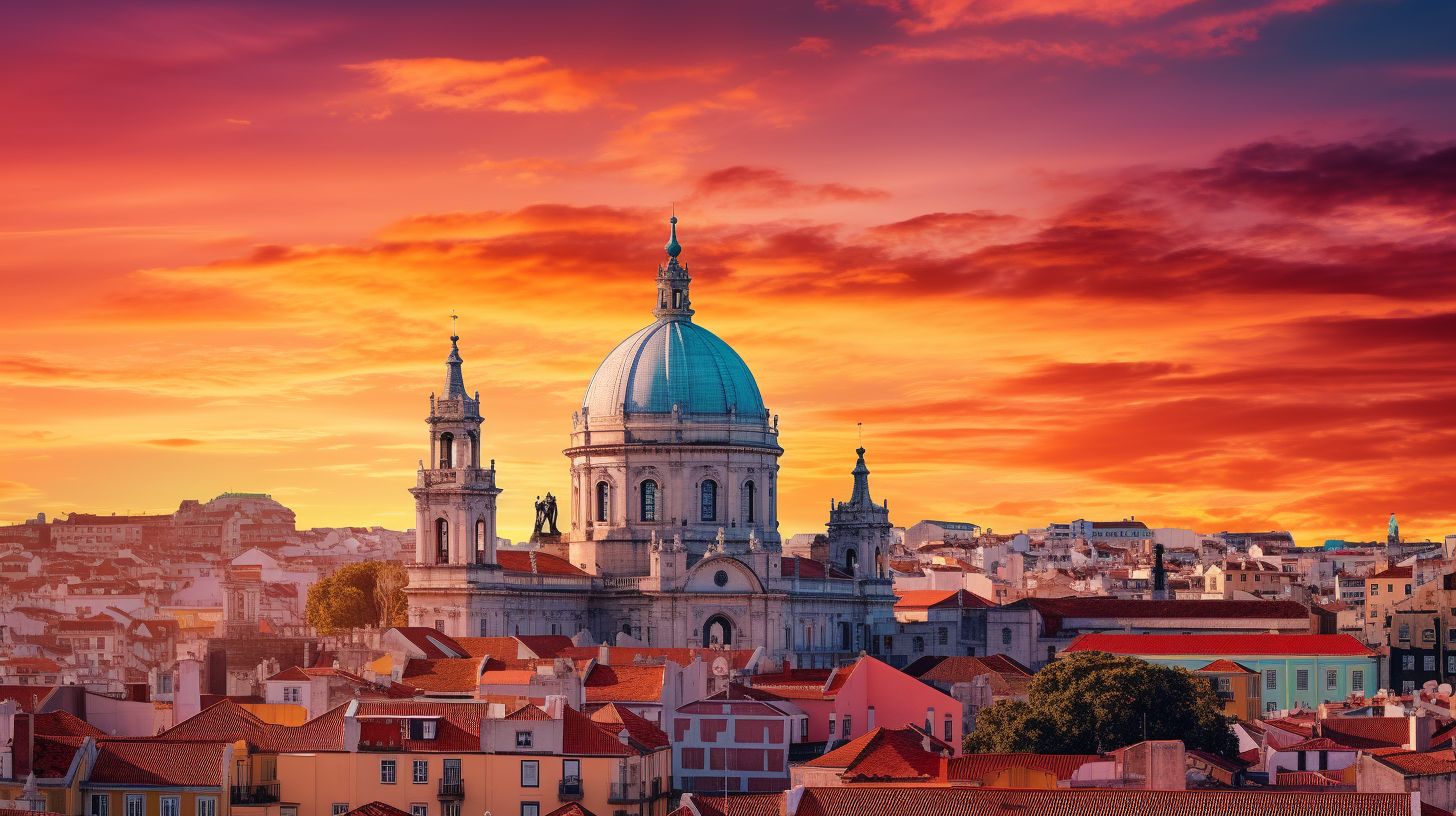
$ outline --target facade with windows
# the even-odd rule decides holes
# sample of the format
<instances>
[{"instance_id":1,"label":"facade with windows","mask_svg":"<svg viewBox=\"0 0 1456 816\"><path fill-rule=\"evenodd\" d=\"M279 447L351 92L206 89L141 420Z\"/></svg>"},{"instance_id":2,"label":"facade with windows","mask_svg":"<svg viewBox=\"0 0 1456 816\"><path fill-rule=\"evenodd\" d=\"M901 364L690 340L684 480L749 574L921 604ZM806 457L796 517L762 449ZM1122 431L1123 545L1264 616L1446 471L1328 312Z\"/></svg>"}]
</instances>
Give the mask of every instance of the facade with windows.
<instances>
[{"instance_id":1,"label":"facade with windows","mask_svg":"<svg viewBox=\"0 0 1456 816\"><path fill-rule=\"evenodd\" d=\"M480 402L465 389L457 338L452 338L444 395L431 398L429 466L420 468L415 489L417 546L408 589L411 625L436 626L452 637L588 633L599 643L624 634L644 645L762 647L774 659L792 655L800 666L830 665L864 651L875 654L894 625L892 584L887 567L891 528L886 504L871 500L863 447L857 451L850 501L833 504L828 525L830 556L826 562L782 555L777 512L779 431L748 366L729 345L693 321L688 268L680 262L675 219L665 261L657 270L654 322L624 340L601 362L571 423L569 508L563 511L561 538L546 536L529 558L530 576L521 576L521 552L495 552L497 486L494 463L482 464Z\"/></svg>"},{"instance_id":2,"label":"facade with windows","mask_svg":"<svg viewBox=\"0 0 1456 816\"><path fill-rule=\"evenodd\" d=\"M94 763L79 786L84 816L227 816L232 810L232 787L233 745L225 742L169 742L146 738L128 739L97 739Z\"/></svg>"},{"instance_id":3,"label":"facade with windows","mask_svg":"<svg viewBox=\"0 0 1456 816\"><path fill-rule=\"evenodd\" d=\"M1446 683L1456 679L1456 574L1450 574L1417 587L1409 598L1401 598L1386 607L1386 643L1389 647L1388 672L1388 688L1406 693L1420 688L1426 682Z\"/></svg>"}]
</instances>

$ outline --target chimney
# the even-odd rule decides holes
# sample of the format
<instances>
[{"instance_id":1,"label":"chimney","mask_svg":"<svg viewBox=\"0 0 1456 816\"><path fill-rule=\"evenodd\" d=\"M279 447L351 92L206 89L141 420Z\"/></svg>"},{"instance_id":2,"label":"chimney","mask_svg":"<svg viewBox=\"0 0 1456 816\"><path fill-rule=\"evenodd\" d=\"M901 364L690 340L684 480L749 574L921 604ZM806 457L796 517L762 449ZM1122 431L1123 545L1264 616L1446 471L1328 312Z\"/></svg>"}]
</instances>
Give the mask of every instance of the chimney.
<instances>
[{"instance_id":1,"label":"chimney","mask_svg":"<svg viewBox=\"0 0 1456 816\"><path fill-rule=\"evenodd\" d=\"M610 647L604 643L598 647L597 661L598 665L609 666L611 665L610 658Z\"/></svg>"},{"instance_id":2,"label":"chimney","mask_svg":"<svg viewBox=\"0 0 1456 816\"><path fill-rule=\"evenodd\" d=\"M1409 738L1407 746L1411 751L1424 752L1430 749L1431 738L1437 726L1435 718L1427 715L1425 711L1418 709L1409 719Z\"/></svg>"},{"instance_id":3,"label":"chimney","mask_svg":"<svg viewBox=\"0 0 1456 816\"><path fill-rule=\"evenodd\" d=\"M561 695L548 695L544 701L544 711L554 720L560 720L563 716L563 710L565 706L565 697Z\"/></svg>"}]
</instances>

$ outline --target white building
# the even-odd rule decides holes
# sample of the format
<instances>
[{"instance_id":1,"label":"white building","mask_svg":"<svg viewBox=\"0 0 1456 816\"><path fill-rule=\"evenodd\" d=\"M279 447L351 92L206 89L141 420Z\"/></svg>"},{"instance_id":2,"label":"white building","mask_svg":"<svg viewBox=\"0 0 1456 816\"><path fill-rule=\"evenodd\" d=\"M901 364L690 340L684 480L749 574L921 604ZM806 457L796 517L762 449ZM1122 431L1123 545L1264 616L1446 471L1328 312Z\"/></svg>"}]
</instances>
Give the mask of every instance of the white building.
<instances>
[{"instance_id":1,"label":"white building","mask_svg":"<svg viewBox=\"0 0 1456 816\"><path fill-rule=\"evenodd\" d=\"M496 547L497 481L493 461L483 466L479 401L466 392L456 337L452 337L444 394L431 398L429 464L418 472L416 562L410 569L410 622L456 635L587 634L598 642L625 636L642 645L763 647L773 657L792 655L799 666L829 665L864 651L876 654L894 626L892 584L885 571L893 534L886 506L871 500L863 448L854 468L852 498L831 509L827 562L782 554L777 512L778 429L746 364L729 345L693 321L689 269L680 262L675 217L665 263L657 268L654 321L611 350L589 383L579 412L573 415L569 459L572 487L561 541L527 553Z\"/></svg>"}]
</instances>

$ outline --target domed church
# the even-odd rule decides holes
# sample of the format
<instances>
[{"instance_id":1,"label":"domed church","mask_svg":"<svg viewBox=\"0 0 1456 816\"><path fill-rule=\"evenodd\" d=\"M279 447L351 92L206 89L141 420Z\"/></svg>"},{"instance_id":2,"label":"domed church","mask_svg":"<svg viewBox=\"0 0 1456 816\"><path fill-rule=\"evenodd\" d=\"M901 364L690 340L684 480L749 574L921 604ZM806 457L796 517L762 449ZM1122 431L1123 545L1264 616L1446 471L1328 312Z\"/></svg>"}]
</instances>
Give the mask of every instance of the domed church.
<instances>
[{"instance_id":1,"label":"domed church","mask_svg":"<svg viewBox=\"0 0 1456 816\"><path fill-rule=\"evenodd\" d=\"M863 447L852 471L851 499L830 509L828 563L782 554L777 511L779 431L749 367L730 345L694 321L689 275L673 216L664 261L657 267L652 323L630 335L607 355L589 382L580 408L571 419L569 528L530 551L496 549L497 488L494 461L483 467L480 404L465 388L457 336L452 336L444 392L430 398L429 459L422 461L412 493L416 501L416 563L410 566L410 622L457 636L565 634L593 642L655 647L722 646L763 649L772 658L792 657L798 666L830 665L864 651L876 654L893 625L893 595L887 571L891 526L886 505L871 500Z\"/></svg>"}]
</instances>

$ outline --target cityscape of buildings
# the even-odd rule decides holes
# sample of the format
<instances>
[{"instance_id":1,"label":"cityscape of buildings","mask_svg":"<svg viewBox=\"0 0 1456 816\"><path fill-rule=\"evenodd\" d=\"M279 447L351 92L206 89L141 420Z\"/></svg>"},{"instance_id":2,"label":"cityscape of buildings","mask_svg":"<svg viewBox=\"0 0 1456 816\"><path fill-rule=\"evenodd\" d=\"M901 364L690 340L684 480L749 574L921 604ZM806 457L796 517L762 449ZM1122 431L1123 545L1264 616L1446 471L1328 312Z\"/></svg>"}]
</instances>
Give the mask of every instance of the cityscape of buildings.
<instances>
[{"instance_id":1,"label":"cityscape of buildings","mask_svg":"<svg viewBox=\"0 0 1456 816\"><path fill-rule=\"evenodd\" d=\"M831 503L822 532L778 529L779 424L742 357L699 323L674 216L663 260L639 307L653 318L604 357L568 430L569 496L540 499L532 539L514 544L497 536L498 495L499 486L479 396L467 387L469 340L450 336L442 389L419 399L428 409L413 495L416 528L297 529L293 512L264 493L228 493L156 516L77 512L0 529L0 810L81 816L720 816L880 813L1077 813L1444 814L1456 809L1456 533L1436 542L1403 537L1392 513L1383 541L1297 541L1287 532L1164 528L1140 518L1051 520L1011 534L984 529L973 519L896 519L874 488L871 465L894 451L844 451L844 500ZM1211 751L1176 734L1147 735L1074 753L969 750L1008 709L1044 705L1059 665L1101 654L1179 669L1209 696L1229 750ZM402 569L402 586L377 576L372 593L321 582L383 566Z\"/></svg>"}]
</instances>

